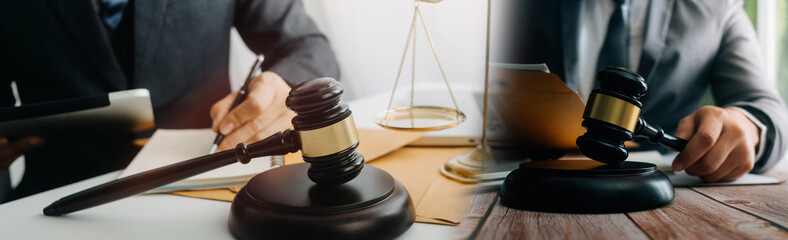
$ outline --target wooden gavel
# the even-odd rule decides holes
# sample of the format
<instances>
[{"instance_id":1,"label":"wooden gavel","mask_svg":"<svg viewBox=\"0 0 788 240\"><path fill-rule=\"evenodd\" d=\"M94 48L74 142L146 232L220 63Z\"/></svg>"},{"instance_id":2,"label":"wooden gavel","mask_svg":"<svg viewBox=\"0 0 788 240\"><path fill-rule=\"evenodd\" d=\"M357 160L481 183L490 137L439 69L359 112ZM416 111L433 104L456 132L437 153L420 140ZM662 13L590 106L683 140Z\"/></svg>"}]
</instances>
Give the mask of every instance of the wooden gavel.
<instances>
[{"instance_id":1,"label":"wooden gavel","mask_svg":"<svg viewBox=\"0 0 788 240\"><path fill-rule=\"evenodd\" d=\"M688 141L665 133L663 129L657 126L652 126L640 117L640 111L643 104L638 100L647 94L647 87L643 78L637 74L627 69L619 67L607 67L598 73L596 77L601 87L592 91L584 111L582 126L588 130L585 134L577 138L576 143L581 153L594 160L609 164L619 164L627 159L628 153L624 145L624 141L632 141L635 136L644 137L653 143L658 143L679 151L683 150Z\"/></svg>"}]
</instances>

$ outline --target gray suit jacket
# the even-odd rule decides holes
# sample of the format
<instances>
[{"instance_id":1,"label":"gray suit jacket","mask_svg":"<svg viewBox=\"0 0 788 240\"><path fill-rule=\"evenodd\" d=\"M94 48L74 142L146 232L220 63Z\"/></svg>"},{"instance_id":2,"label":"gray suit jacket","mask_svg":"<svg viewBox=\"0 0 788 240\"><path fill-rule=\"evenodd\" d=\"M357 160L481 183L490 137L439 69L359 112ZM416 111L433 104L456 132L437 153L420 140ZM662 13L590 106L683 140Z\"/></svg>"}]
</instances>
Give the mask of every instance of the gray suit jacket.
<instances>
[{"instance_id":1,"label":"gray suit jacket","mask_svg":"<svg viewBox=\"0 0 788 240\"><path fill-rule=\"evenodd\" d=\"M646 80L649 90L643 101L644 105L641 116L650 123L662 126L668 132L674 132L680 119L694 112L701 106L706 89L710 87L716 104L724 107L735 106L746 110L767 126L765 147L763 157L756 162L753 172L763 172L778 162L788 148L788 111L772 83L766 79L754 29L742 7L742 1L726 1L652 0L649 7L644 36L643 50L638 71ZM494 61L517 63L547 63L550 69L575 89L579 80L577 43L582 0L539 1L519 1L507 0L498 5L497 12L504 16L501 20L510 23L508 29L502 29L495 33L501 51L495 53Z\"/></svg>"},{"instance_id":2,"label":"gray suit jacket","mask_svg":"<svg viewBox=\"0 0 788 240\"><path fill-rule=\"evenodd\" d=\"M327 40L304 11L302 3L297 0L132 0L134 14L123 19L133 19L133 79L127 79L116 58L94 2L90 0L0 0L0 91L0 107L9 106L13 103L9 82L16 81L23 104L90 95L134 88L146 88L150 90L157 128L198 128L211 127L209 112L211 105L230 92L228 65L230 29L235 26L250 50L266 56L263 68L277 73L292 86L317 77L338 77L338 65ZM124 167L135 153L127 136L116 136L111 133L90 133L80 132L62 136L46 136L46 146L26 154L26 173L14 197L19 197Z\"/></svg>"}]
</instances>

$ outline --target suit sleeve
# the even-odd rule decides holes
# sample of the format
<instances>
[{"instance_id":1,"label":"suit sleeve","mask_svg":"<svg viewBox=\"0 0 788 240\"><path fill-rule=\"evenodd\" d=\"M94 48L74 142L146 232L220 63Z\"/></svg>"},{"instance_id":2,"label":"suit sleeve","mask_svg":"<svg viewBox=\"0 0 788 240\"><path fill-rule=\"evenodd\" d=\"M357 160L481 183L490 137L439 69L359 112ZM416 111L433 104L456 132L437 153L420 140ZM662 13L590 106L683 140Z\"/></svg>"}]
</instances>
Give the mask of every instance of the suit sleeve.
<instances>
[{"instance_id":1,"label":"suit sleeve","mask_svg":"<svg viewBox=\"0 0 788 240\"><path fill-rule=\"evenodd\" d=\"M0 74L0 108L12 106L15 102L12 92L11 85L11 76L5 75ZM12 72L7 69L6 59L5 60L0 61L0 73L7 73ZM10 55L1 54L5 52L3 48L5 46L0 46L0 56L8 56Z\"/></svg>"},{"instance_id":2,"label":"suit sleeve","mask_svg":"<svg viewBox=\"0 0 788 240\"><path fill-rule=\"evenodd\" d=\"M0 67L0 90L0 107L7 107L13 105L14 101L10 85L11 79L14 76L9 76L9 73L13 73L15 71L9 71L10 64L12 63L10 59L12 55L9 51L9 46L6 44L0 44ZM0 15L5 16L9 15L8 9L13 9L10 3L4 1L0 3ZM6 25L6 22L0 21L0 39L6 39L6 34L10 34L10 32Z\"/></svg>"},{"instance_id":3,"label":"suit sleeve","mask_svg":"<svg viewBox=\"0 0 788 240\"><path fill-rule=\"evenodd\" d=\"M298 0L239 0L236 5L234 24L240 35L249 48L257 54L263 54L265 58L263 69L277 73L292 86L319 77L339 78L339 68L332 50L326 37L319 30L313 21L305 12L303 4Z\"/></svg>"},{"instance_id":4,"label":"suit sleeve","mask_svg":"<svg viewBox=\"0 0 788 240\"><path fill-rule=\"evenodd\" d=\"M756 162L752 172L757 173L765 172L775 165L782 157L788 147L788 111L782 99L776 90L776 84L767 78L754 29L740 2L729 5L721 26L723 33L719 51L711 67L712 92L716 102L725 107L737 107L745 110L765 125L766 132L760 140L765 145L758 154L760 158Z\"/></svg>"}]
</instances>

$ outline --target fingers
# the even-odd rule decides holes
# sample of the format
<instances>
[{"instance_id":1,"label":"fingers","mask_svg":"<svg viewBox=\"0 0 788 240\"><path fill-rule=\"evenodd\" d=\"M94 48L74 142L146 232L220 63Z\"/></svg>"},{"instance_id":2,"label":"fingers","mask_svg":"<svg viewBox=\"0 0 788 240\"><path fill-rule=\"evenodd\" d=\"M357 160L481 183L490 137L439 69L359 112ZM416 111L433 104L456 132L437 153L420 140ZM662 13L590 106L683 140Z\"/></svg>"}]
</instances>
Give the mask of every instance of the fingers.
<instances>
[{"instance_id":1,"label":"fingers","mask_svg":"<svg viewBox=\"0 0 788 240\"><path fill-rule=\"evenodd\" d=\"M676 133L677 137L689 137L689 142L684 150L678 155L673 164L674 171L686 170L688 174L698 176L705 182L730 181L737 179L753 169L755 159L755 150L757 146L759 129L743 114L735 109L726 109L710 106L699 109L696 113L682 120Z\"/></svg>"},{"instance_id":2,"label":"fingers","mask_svg":"<svg viewBox=\"0 0 788 240\"><path fill-rule=\"evenodd\" d=\"M223 117L218 125L219 132L225 135L228 135L249 121L258 117L269 110L267 109L279 106L272 106L280 103L284 107L284 99L289 88L279 76L271 72L264 72L250 82L249 87L249 93L246 100L233 109ZM282 89L287 88L283 96ZM281 99L281 103L277 102Z\"/></svg>"},{"instance_id":3,"label":"fingers","mask_svg":"<svg viewBox=\"0 0 788 240\"><path fill-rule=\"evenodd\" d=\"M702 176L708 175L717 171L724 162L728 160L729 156L734 149L738 145L742 143L741 138L741 134L737 134L735 128L727 128L722 133L718 140L709 151L693 164L686 166L686 172L691 175ZM731 169L725 169L728 171L732 170L732 166ZM718 177L725 176L723 175Z\"/></svg>"},{"instance_id":4,"label":"fingers","mask_svg":"<svg viewBox=\"0 0 788 240\"><path fill-rule=\"evenodd\" d=\"M255 142L264 139L277 132L283 131L287 129L292 128L292 123L288 120L291 119L297 114L291 111L285 111L278 119L286 119L289 121L276 121L265 129L264 129L246 140L246 142Z\"/></svg>"},{"instance_id":5,"label":"fingers","mask_svg":"<svg viewBox=\"0 0 788 240\"><path fill-rule=\"evenodd\" d=\"M743 165L733 170L726 176L719 180L720 181L727 182L734 181L742 177L748 173L753 169L753 165Z\"/></svg>"},{"instance_id":6,"label":"fingers","mask_svg":"<svg viewBox=\"0 0 788 240\"><path fill-rule=\"evenodd\" d=\"M291 119L295 114L285 106L285 100L290 90L290 88L284 80L273 72L264 72L249 83L249 94L247 99L226 114L220 112L229 110L229 104L218 102L212 110L212 117L215 113L218 118L214 118L214 123L213 128L226 136L217 149L222 150L231 148L241 142L245 142L250 143L259 140L272 134L277 131L283 130L289 127Z\"/></svg>"},{"instance_id":7,"label":"fingers","mask_svg":"<svg viewBox=\"0 0 788 240\"><path fill-rule=\"evenodd\" d=\"M272 97L261 97L258 99L252 99L248 98L231 111L223 118L219 124L218 129L222 134L227 135L239 129L244 125L250 123L248 122L259 116L264 115L265 110L269 108L272 101Z\"/></svg>"},{"instance_id":8,"label":"fingers","mask_svg":"<svg viewBox=\"0 0 788 240\"><path fill-rule=\"evenodd\" d=\"M750 171L754 165L754 160L752 152L749 148L738 148L731 152L731 153L720 167L714 172L704 175L698 175L705 182L730 181L736 180Z\"/></svg>"},{"instance_id":9,"label":"fingers","mask_svg":"<svg viewBox=\"0 0 788 240\"><path fill-rule=\"evenodd\" d=\"M693 135L689 138L689 142L685 148L675 159L672 166L674 171L680 171L694 164L712 148L718 140L723 128L724 109L711 107L712 108L703 107L695 113L695 124L698 128Z\"/></svg>"},{"instance_id":10,"label":"fingers","mask_svg":"<svg viewBox=\"0 0 788 240\"><path fill-rule=\"evenodd\" d=\"M674 134L674 136L680 139L689 139L693 134L696 130L695 118L696 114L694 113L680 120L676 131ZM674 151L678 150L668 147L669 150ZM676 168L675 164L672 168Z\"/></svg>"},{"instance_id":11,"label":"fingers","mask_svg":"<svg viewBox=\"0 0 788 240\"><path fill-rule=\"evenodd\" d=\"M696 114L694 113L690 115L686 117L685 117L679 121L677 129L674 134L674 136L680 138L684 139L688 139L693 135L696 130L695 119Z\"/></svg>"},{"instance_id":12,"label":"fingers","mask_svg":"<svg viewBox=\"0 0 788 240\"><path fill-rule=\"evenodd\" d=\"M279 119L290 119L293 117L287 118L285 113L282 113L274 117L273 114L265 114L265 118L253 119L240 127L228 135L226 135L224 139L217 148L219 150L223 150L232 148L240 142L253 143L271 135L276 132L284 130L290 127L289 125L289 121L283 121ZM268 119L271 118L268 122L262 119Z\"/></svg>"},{"instance_id":13,"label":"fingers","mask_svg":"<svg viewBox=\"0 0 788 240\"><path fill-rule=\"evenodd\" d=\"M210 114L213 121L212 128L215 132L219 132L219 127L221 120L225 117L229 110L234 100L238 94L238 92L233 92L228 95L213 105L210 111Z\"/></svg>"},{"instance_id":14,"label":"fingers","mask_svg":"<svg viewBox=\"0 0 788 240\"><path fill-rule=\"evenodd\" d=\"M276 116L276 121L271 121L266 126L256 130L248 126L252 125L251 122L257 122L257 119L251 121L229 135L225 136L225 138L220 144L217 149L220 150L224 150L234 148L239 142L252 143L268 137L273 134L287 129L292 127L289 120L290 119L295 116L295 113L290 111L281 113L277 118Z\"/></svg>"}]
</instances>

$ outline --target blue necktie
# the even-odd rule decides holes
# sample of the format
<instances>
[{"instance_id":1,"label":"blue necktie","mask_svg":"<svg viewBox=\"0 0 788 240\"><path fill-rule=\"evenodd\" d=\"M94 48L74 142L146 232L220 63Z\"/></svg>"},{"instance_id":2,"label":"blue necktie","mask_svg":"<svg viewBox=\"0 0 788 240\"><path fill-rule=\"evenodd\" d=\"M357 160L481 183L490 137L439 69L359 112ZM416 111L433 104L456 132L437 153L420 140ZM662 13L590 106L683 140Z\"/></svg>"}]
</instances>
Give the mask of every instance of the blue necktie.
<instances>
[{"instance_id":1,"label":"blue necktie","mask_svg":"<svg viewBox=\"0 0 788 240\"><path fill-rule=\"evenodd\" d=\"M112 29L115 30L122 19L124 10L127 4L128 0L101 0L101 16L105 23Z\"/></svg>"},{"instance_id":2,"label":"blue necktie","mask_svg":"<svg viewBox=\"0 0 788 240\"><path fill-rule=\"evenodd\" d=\"M613 0L615 4L615 9L609 21L606 37L599 55L597 67L597 71L598 71L608 66L615 66L629 68L629 29L628 22L629 4L630 0Z\"/></svg>"}]
</instances>

